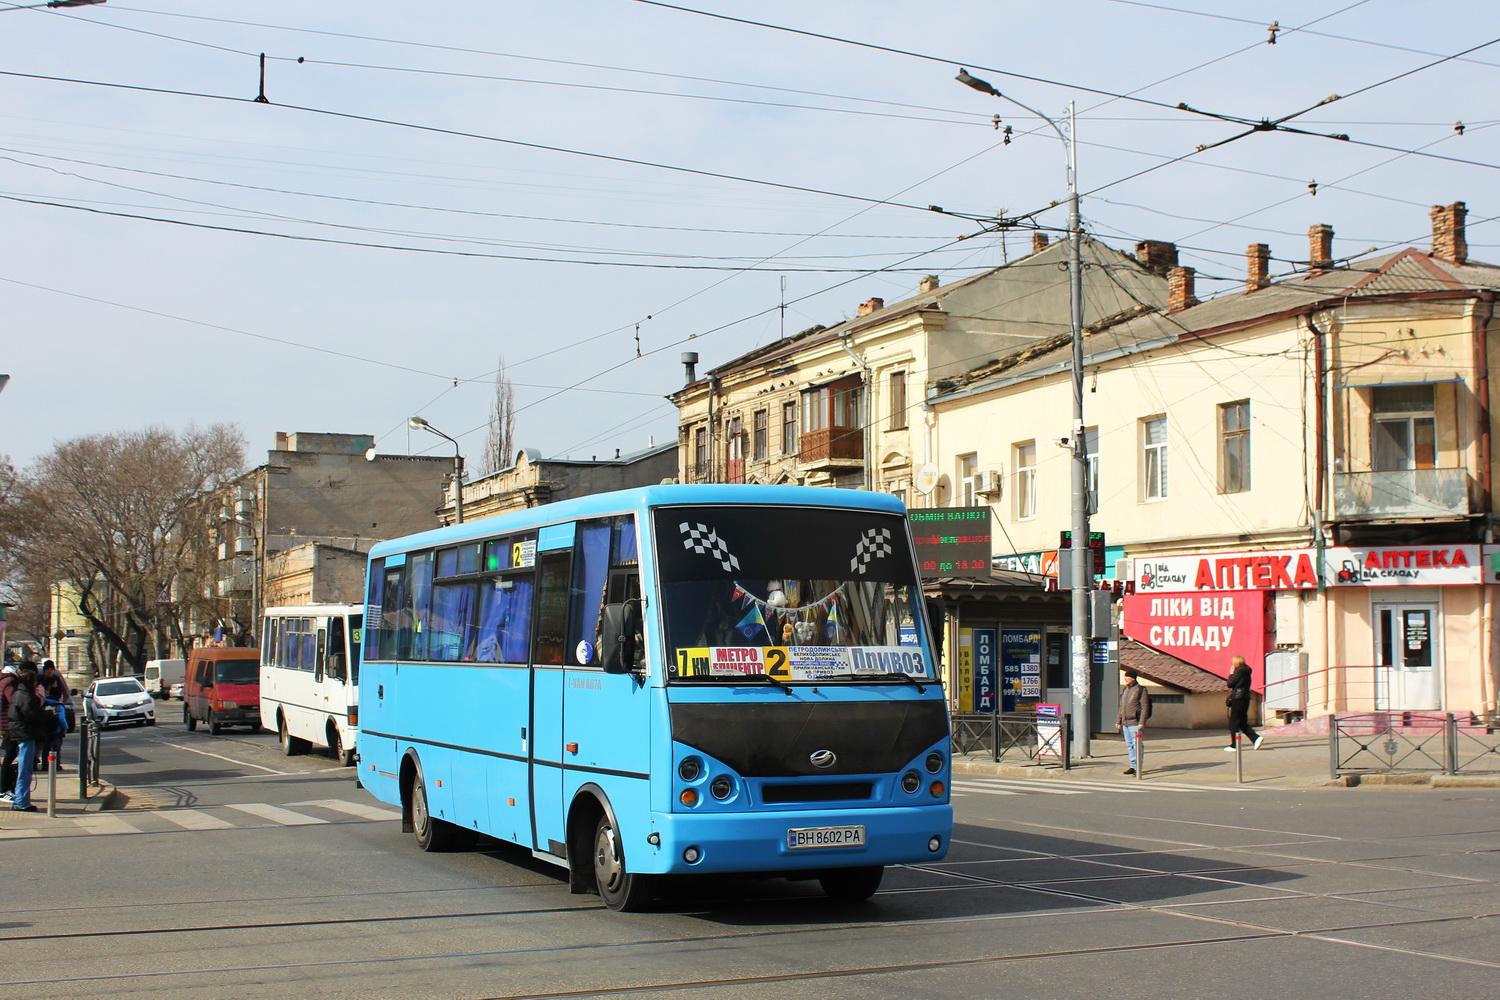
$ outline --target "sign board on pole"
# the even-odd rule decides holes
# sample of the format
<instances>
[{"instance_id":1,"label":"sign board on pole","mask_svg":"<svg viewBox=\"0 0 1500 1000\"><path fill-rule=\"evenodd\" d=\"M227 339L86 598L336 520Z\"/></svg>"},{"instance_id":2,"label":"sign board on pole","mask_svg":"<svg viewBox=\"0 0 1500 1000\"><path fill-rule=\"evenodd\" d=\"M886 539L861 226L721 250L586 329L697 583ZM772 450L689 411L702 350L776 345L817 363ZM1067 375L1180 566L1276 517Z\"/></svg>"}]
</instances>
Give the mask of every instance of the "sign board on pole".
<instances>
[{"instance_id":1,"label":"sign board on pole","mask_svg":"<svg viewBox=\"0 0 1500 1000\"><path fill-rule=\"evenodd\" d=\"M1062 740L1062 708L1061 704L1039 703L1036 707L1037 747L1037 759L1048 758L1063 760L1065 750Z\"/></svg>"}]
</instances>

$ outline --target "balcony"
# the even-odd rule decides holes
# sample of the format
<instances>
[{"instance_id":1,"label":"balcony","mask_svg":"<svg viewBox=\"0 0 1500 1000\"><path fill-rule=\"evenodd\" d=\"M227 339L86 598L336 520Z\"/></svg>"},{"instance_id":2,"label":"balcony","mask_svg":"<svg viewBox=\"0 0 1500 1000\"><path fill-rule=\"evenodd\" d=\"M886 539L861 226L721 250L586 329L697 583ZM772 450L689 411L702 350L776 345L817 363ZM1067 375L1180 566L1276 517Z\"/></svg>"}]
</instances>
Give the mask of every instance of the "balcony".
<instances>
[{"instance_id":1,"label":"balcony","mask_svg":"<svg viewBox=\"0 0 1500 1000\"><path fill-rule=\"evenodd\" d=\"M1340 519L1428 518L1465 516L1473 512L1471 478L1464 468L1448 468L1340 473L1334 474L1334 496L1336 516Z\"/></svg>"},{"instance_id":2,"label":"balcony","mask_svg":"<svg viewBox=\"0 0 1500 1000\"><path fill-rule=\"evenodd\" d=\"M799 465L803 470L812 471L862 467L864 460L864 434L862 428L830 427L812 431L804 431L800 437Z\"/></svg>"}]
</instances>

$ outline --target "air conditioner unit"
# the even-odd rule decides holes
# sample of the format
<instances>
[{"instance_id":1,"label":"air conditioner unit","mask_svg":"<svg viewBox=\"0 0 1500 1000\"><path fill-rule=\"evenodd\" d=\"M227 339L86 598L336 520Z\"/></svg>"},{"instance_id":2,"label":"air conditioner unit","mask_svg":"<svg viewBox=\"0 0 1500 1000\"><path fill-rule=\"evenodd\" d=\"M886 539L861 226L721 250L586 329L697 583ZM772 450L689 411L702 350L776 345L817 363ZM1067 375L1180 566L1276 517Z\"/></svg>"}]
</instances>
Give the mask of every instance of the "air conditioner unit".
<instances>
[{"instance_id":1,"label":"air conditioner unit","mask_svg":"<svg viewBox=\"0 0 1500 1000\"><path fill-rule=\"evenodd\" d=\"M217 548L217 555L219 560L222 561L229 558L229 548L228 543L220 542Z\"/></svg>"},{"instance_id":2,"label":"air conditioner unit","mask_svg":"<svg viewBox=\"0 0 1500 1000\"><path fill-rule=\"evenodd\" d=\"M1131 558L1122 558L1116 560L1115 567L1115 579L1122 581L1135 581L1135 573L1134 560Z\"/></svg>"},{"instance_id":3,"label":"air conditioner unit","mask_svg":"<svg viewBox=\"0 0 1500 1000\"><path fill-rule=\"evenodd\" d=\"M976 492L982 494L998 494L1001 490L1001 475L995 470L981 470L976 477Z\"/></svg>"}]
</instances>

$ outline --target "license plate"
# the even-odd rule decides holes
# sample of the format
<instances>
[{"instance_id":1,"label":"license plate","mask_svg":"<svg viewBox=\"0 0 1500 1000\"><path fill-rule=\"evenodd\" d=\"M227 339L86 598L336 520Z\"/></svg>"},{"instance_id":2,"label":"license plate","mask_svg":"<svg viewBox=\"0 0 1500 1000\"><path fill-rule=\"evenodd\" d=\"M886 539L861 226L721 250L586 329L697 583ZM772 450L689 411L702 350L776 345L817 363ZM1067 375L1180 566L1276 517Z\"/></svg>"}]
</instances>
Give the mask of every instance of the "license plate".
<instances>
[{"instance_id":1,"label":"license plate","mask_svg":"<svg viewBox=\"0 0 1500 1000\"><path fill-rule=\"evenodd\" d=\"M787 847L794 850L801 849L859 846L866 846L866 829L863 825L810 828L796 828L787 830Z\"/></svg>"}]
</instances>

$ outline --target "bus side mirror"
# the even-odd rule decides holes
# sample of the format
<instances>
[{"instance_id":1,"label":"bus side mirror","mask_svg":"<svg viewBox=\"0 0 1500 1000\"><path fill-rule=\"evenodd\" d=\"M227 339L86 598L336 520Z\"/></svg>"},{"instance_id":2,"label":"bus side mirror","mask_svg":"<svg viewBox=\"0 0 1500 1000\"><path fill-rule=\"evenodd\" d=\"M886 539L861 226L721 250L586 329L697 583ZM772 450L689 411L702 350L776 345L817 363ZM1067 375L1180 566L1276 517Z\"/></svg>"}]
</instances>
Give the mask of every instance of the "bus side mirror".
<instances>
[{"instance_id":1,"label":"bus side mirror","mask_svg":"<svg viewBox=\"0 0 1500 1000\"><path fill-rule=\"evenodd\" d=\"M344 653L331 653L326 656L325 663L326 674L335 679L341 681L345 679Z\"/></svg>"},{"instance_id":2,"label":"bus side mirror","mask_svg":"<svg viewBox=\"0 0 1500 1000\"><path fill-rule=\"evenodd\" d=\"M634 669L638 651L638 638L640 630L640 604L634 600L618 604L608 604L603 606L598 641L598 652L600 664L606 673L628 673Z\"/></svg>"},{"instance_id":3,"label":"bus side mirror","mask_svg":"<svg viewBox=\"0 0 1500 1000\"><path fill-rule=\"evenodd\" d=\"M935 658L941 659L946 631L946 609L943 601L937 598L926 598L925 602L930 632L929 638Z\"/></svg>"}]
</instances>

